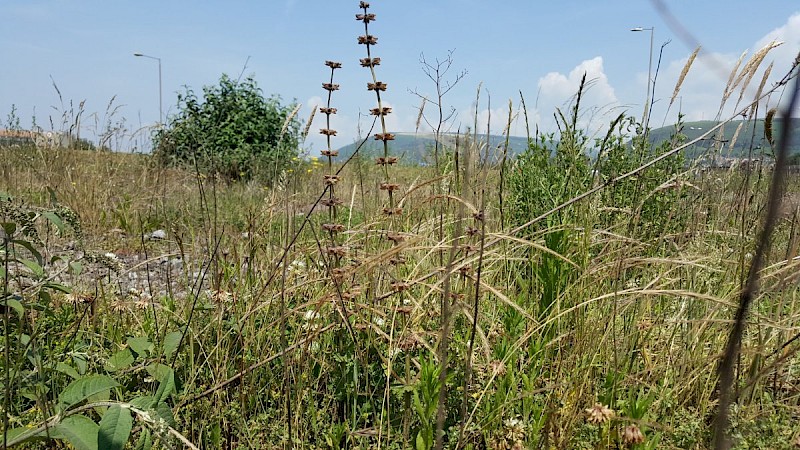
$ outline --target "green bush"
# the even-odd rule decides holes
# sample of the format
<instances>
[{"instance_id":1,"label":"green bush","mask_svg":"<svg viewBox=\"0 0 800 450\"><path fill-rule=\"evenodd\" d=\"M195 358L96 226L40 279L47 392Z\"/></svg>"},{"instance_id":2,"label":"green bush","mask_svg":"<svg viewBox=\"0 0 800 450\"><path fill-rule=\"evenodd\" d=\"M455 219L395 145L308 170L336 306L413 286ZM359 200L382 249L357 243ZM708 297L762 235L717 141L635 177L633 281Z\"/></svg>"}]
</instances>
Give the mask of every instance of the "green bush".
<instances>
[{"instance_id":1,"label":"green bush","mask_svg":"<svg viewBox=\"0 0 800 450\"><path fill-rule=\"evenodd\" d=\"M299 123L293 116L294 105L283 106L279 96L265 97L253 78L249 77L241 81L236 81L223 74L217 85L203 87L202 100L189 88L178 94L178 113L170 117L166 126L154 134L154 155L163 165L196 167L203 173L219 175L228 180L259 178L263 181L271 181L298 155Z\"/></svg>"}]
</instances>

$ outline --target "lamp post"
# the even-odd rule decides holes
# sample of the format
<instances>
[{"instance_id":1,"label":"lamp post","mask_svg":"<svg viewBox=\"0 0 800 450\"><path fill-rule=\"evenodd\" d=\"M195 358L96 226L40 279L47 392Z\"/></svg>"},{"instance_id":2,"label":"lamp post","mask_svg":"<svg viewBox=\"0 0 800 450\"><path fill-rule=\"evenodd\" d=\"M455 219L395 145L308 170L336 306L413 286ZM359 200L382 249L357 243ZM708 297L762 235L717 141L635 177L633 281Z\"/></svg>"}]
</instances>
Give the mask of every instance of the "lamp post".
<instances>
[{"instance_id":1,"label":"lamp post","mask_svg":"<svg viewBox=\"0 0 800 450\"><path fill-rule=\"evenodd\" d=\"M637 32L650 31L650 49L649 53L648 76L647 91L646 102L644 108L643 120L646 133L649 126L649 113L651 98L652 69L653 48L654 34L654 27L645 28L643 27L636 27L629 30L633 32Z\"/></svg>"},{"instance_id":2,"label":"lamp post","mask_svg":"<svg viewBox=\"0 0 800 450\"><path fill-rule=\"evenodd\" d=\"M163 126L163 118L162 87L162 79L161 58L156 57L147 55L139 52L135 52L133 56L139 57L143 57L155 60L158 62L159 88L159 127Z\"/></svg>"}]
</instances>

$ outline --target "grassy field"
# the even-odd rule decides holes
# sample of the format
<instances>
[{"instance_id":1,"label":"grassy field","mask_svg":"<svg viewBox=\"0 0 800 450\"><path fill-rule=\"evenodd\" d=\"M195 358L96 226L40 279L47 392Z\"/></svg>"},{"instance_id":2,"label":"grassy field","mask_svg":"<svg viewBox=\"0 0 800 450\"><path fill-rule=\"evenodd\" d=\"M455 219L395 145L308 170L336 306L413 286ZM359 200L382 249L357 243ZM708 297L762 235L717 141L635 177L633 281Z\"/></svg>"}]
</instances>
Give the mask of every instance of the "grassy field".
<instances>
[{"instance_id":1,"label":"grassy field","mask_svg":"<svg viewBox=\"0 0 800 450\"><path fill-rule=\"evenodd\" d=\"M585 76L570 111L557 111L559 134L531 137L520 156L507 158L475 136L451 136L430 148L426 167L400 164L390 151L381 95L387 86L377 80L366 2L362 2L367 57L360 62L371 73L378 157L336 158L327 121L328 147L319 159L293 161L270 183L225 180L190 168L164 167L152 156L76 149L0 148L0 247L3 446L26 448L288 448L333 449L712 448L719 405L730 403L727 431L735 448L795 448L800 445L799 364L800 180L792 173L779 195L770 195L773 166L766 160L723 170L698 167L686 154L691 145L679 124L656 146L636 119L622 115L611 122L604 139L592 140L578 127ZM771 46L767 46L734 72L725 95L746 88ZM753 292L738 353L725 352L738 307ZM781 83L765 90L763 81L750 105L736 105L756 121L759 102L797 76L793 66ZM762 146L773 147L772 110L764 120ZM767 247L759 237L768 211L776 211ZM731 383L718 368L724 356L734 355ZM324 115L334 114L330 97L337 88L332 74ZM759 290L748 279L752 264L758 269ZM712 152L724 152L726 141L718 138ZM215 155L214 143L200 143L203 150ZM693 56L676 84L673 102ZM696 139L713 139L714 129Z\"/></svg>"},{"instance_id":2,"label":"grassy field","mask_svg":"<svg viewBox=\"0 0 800 450\"><path fill-rule=\"evenodd\" d=\"M725 171L691 175L680 201L681 225L653 232L633 210L610 215L603 191L587 198L559 220L514 233L500 223L498 168L479 166L466 148L458 171L403 167L395 172L404 214L387 221L382 213L379 169L369 162L353 161L342 171L336 217L347 228L334 246L322 226L331 219L326 209L310 209L324 189L321 168L309 162L271 188L252 183L227 184L179 170L154 167L147 156L63 150L3 149L1 191L14 198L3 201L4 223L29 213L37 234L18 236L42 252L41 268L6 262L6 290L25 307L21 318L8 307L4 346L10 428L31 427L66 407L61 395L72 381L102 376L114 381L76 402L140 402L162 392L159 414L189 441L201 447L247 448L284 447L291 441L304 448L430 448L440 392L444 391L447 447L482 448L603 448L627 445L641 431L645 448L707 448L716 400L717 365L753 250L769 174ZM742 448L790 448L797 437L797 317L797 194L789 193L762 278L763 290L753 304L739 362L733 432ZM164 428L138 419L132 440L155 440L161 446L180 445ZM80 230L46 219L66 207L78 214ZM443 338L449 350L444 385L439 380ZM96 420L102 406L74 415ZM442 299L448 298L449 326L444 328ZM31 253L17 247L18 259L33 260ZM165 230L164 239L153 238L155 230ZM164 393L166 373L174 380Z\"/></svg>"}]
</instances>

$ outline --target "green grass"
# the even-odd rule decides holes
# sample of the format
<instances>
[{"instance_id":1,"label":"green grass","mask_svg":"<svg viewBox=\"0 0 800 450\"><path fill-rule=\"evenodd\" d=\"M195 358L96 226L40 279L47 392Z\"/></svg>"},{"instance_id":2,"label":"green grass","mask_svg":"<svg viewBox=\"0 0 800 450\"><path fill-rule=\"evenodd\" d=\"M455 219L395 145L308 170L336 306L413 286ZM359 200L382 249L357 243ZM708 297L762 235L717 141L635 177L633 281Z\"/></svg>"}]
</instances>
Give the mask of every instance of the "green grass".
<instances>
[{"instance_id":1,"label":"green grass","mask_svg":"<svg viewBox=\"0 0 800 450\"><path fill-rule=\"evenodd\" d=\"M345 199L343 217L347 217L344 303L323 266L316 240L325 212L314 213L287 256L286 278L278 266L286 242L297 233L308 209L322 189L321 174L302 171L271 190L254 184L215 184L178 171L158 169L141 155L21 149L4 159L1 190L33 207L50 208L49 185L58 201L79 213L84 236L78 243L67 228L61 236L45 222L37 223L48 255L65 258L44 266L45 273L55 275L65 262L81 263L85 272L56 276L67 288L95 299L89 305L55 290L41 312L33 306L44 301L13 275L6 289L18 293L27 310L23 321L12 321L7 350L13 355L10 427L34 425L57 411L56 399L75 375L103 374L120 384L100 396L125 402L157 391L159 363L173 367L176 386L165 402L175 419L175 428L196 445L259 448L293 440L307 448L368 447L406 448L433 426L430 403L441 387L427 371L437 370L442 277L439 251L450 247L457 203L435 196L432 169L405 167L395 173L404 186L421 186L405 198L407 213L399 223L406 262L395 268L400 280L385 279L388 256L379 239L381 227L376 174L346 170L338 190ZM567 279L527 278L516 269L523 263L552 265L558 260L542 250L566 248L547 243L554 224L520 240L499 230L496 196L497 171L476 172L470 192L484 192L487 242L497 238L478 262L477 252L457 253L451 291L455 298L447 395L448 449L454 446L463 423L462 443L500 445L508 438L532 447L603 448L621 443L623 427L636 423L652 448L707 448L715 399L715 371L753 241L766 183L753 178L748 189L755 197L745 206L739 193L745 181L739 172L712 173L691 181L701 189L686 207L689 219L682 230L642 240L627 218L603 225L598 208L583 211L585 227L565 235L582 259L571 261ZM792 241L796 223L789 211L781 223L763 279L763 291L750 318L739 370L739 387L745 389L736 408L734 433L742 448L788 448L799 431L793 419L797 410L795 343L780 347L794 335L798 309ZM164 272L152 271L153 301L121 291L136 263L127 258L117 273L84 256L108 252L143 257L183 254L184 268L175 273L171 292L164 288ZM479 314L465 418L461 411L474 296L474 270L482 264ZM587 421L586 410L599 402L616 412L612 421L598 424ZM142 235L158 227L169 231L167 240L142 242ZM445 240L436 240L437 209L445 214ZM165 352L165 342L186 331L180 346ZM408 289L394 295L388 285L396 280L408 283ZM169 437L152 430L151 436L164 446ZM345 313L354 333L341 325ZM89 411L85 416L97 420L102 412ZM548 278L567 273L553 269ZM132 439L145 438L143 428Z\"/></svg>"}]
</instances>

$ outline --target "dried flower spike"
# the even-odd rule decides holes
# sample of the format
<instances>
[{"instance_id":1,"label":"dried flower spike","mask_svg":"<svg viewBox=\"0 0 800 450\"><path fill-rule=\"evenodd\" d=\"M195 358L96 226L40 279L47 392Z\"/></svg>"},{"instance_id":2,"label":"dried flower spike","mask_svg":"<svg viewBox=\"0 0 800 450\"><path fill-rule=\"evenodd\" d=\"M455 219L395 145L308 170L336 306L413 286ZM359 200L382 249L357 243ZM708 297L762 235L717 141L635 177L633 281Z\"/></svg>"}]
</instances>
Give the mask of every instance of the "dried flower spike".
<instances>
[{"instance_id":1,"label":"dried flower spike","mask_svg":"<svg viewBox=\"0 0 800 450\"><path fill-rule=\"evenodd\" d=\"M329 61L325 61L325 65L331 68L332 69L337 69L342 67L342 65L340 62L336 62L328 60Z\"/></svg>"},{"instance_id":2,"label":"dried flower spike","mask_svg":"<svg viewBox=\"0 0 800 450\"><path fill-rule=\"evenodd\" d=\"M320 113L329 114L336 114L337 112L337 108L327 107L319 107L318 109Z\"/></svg>"},{"instance_id":3,"label":"dried flower spike","mask_svg":"<svg viewBox=\"0 0 800 450\"><path fill-rule=\"evenodd\" d=\"M369 3L364 1L360 1L359 7L363 9L366 9L370 7L370 5Z\"/></svg>"},{"instance_id":4,"label":"dried flower spike","mask_svg":"<svg viewBox=\"0 0 800 450\"><path fill-rule=\"evenodd\" d=\"M334 91L339 90L340 87L339 84L327 83L322 83L323 90L324 89L330 91Z\"/></svg>"},{"instance_id":5,"label":"dried flower spike","mask_svg":"<svg viewBox=\"0 0 800 450\"><path fill-rule=\"evenodd\" d=\"M320 134L322 134L328 136L335 136L337 135L337 131L332 129L320 129Z\"/></svg>"},{"instance_id":6,"label":"dried flower spike","mask_svg":"<svg viewBox=\"0 0 800 450\"><path fill-rule=\"evenodd\" d=\"M324 180L325 184L331 186L336 184L340 181L340 177L336 175L324 175Z\"/></svg>"},{"instance_id":7,"label":"dried flower spike","mask_svg":"<svg viewBox=\"0 0 800 450\"><path fill-rule=\"evenodd\" d=\"M323 150L320 152L322 156L333 157L335 157L339 155L339 152L335 150Z\"/></svg>"}]
</instances>

